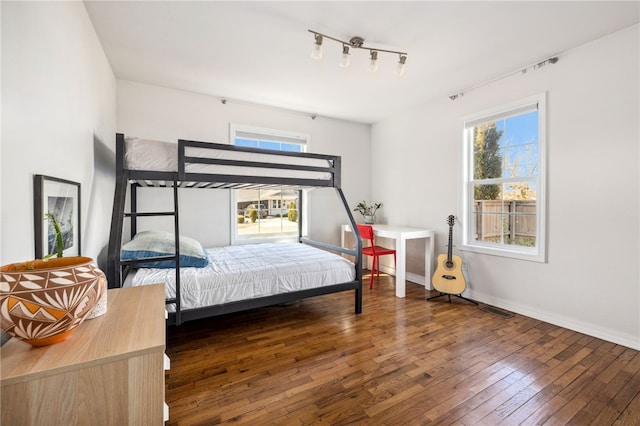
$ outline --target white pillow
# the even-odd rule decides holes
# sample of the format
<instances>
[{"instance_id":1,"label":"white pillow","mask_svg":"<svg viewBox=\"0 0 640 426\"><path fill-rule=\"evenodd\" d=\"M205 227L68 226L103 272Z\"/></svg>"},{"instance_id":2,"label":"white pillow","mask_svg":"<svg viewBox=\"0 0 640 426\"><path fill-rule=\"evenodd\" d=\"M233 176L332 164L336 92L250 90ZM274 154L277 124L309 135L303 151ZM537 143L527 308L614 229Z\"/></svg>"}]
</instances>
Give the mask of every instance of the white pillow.
<instances>
[{"instance_id":1,"label":"white pillow","mask_svg":"<svg viewBox=\"0 0 640 426\"><path fill-rule=\"evenodd\" d=\"M126 260L142 259L152 257L171 255L175 254L175 234L161 231L144 231L137 234L133 239L122 246L121 259ZM181 235L179 240L180 248L180 263L181 267L204 267L209 264L209 260L204 250L199 242L193 239ZM141 267L160 268L175 268L175 260L162 260L164 261L147 262L140 264Z\"/></svg>"}]
</instances>

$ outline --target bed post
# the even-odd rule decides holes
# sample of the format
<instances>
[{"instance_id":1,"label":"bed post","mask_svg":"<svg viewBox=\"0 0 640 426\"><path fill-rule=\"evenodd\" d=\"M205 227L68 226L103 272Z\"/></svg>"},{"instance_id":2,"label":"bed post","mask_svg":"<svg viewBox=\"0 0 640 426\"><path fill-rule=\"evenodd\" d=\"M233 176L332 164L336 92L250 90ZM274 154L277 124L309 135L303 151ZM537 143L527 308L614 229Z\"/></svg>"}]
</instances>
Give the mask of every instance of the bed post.
<instances>
[{"instance_id":1,"label":"bed post","mask_svg":"<svg viewBox=\"0 0 640 426\"><path fill-rule=\"evenodd\" d=\"M298 241L301 242L303 237L303 228L302 223L303 219L302 215L303 195L303 190L298 190L298 202L296 207L297 211L298 233Z\"/></svg>"},{"instance_id":2,"label":"bed post","mask_svg":"<svg viewBox=\"0 0 640 426\"><path fill-rule=\"evenodd\" d=\"M116 133L116 165L115 174L116 182L114 194L114 199L111 222L111 230L109 240L107 260L107 278L108 288L122 287L121 275L122 273L120 262L120 252L121 248L124 217L124 210L128 178L128 172L124 167L124 134Z\"/></svg>"},{"instance_id":3,"label":"bed post","mask_svg":"<svg viewBox=\"0 0 640 426\"><path fill-rule=\"evenodd\" d=\"M174 227L175 249L175 294L176 292L175 301L175 325L179 325L182 323L181 308L181 276L180 253L180 245L179 216L178 217L179 212L178 191L179 183L177 179L173 183L174 209Z\"/></svg>"},{"instance_id":4,"label":"bed post","mask_svg":"<svg viewBox=\"0 0 640 426\"><path fill-rule=\"evenodd\" d=\"M355 292L355 314L361 314L362 312L362 243L355 220L347 201L341 189L341 157L337 156L334 160L333 167L334 165L333 185L338 193L346 211L353 233L355 241L355 248L356 254L355 259L356 275L356 279L358 286Z\"/></svg>"},{"instance_id":5,"label":"bed post","mask_svg":"<svg viewBox=\"0 0 640 426\"><path fill-rule=\"evenodd\" d=\"M138 185L136 182L132 182L129 186L130 194L130 209L129 207L130 213L130 238L128 239L133 239L137 232L138 215L137 214L137 189Z\"/></svg>"},{"instance_id":6,"label":"bed post","mask_svg":"<svg viewBox=\"0 0 640 426\"><path fill-rule=\"evenodd\" d=\"M356 223L342 190L337 186L336 189L344 206L352 228L355 241L355 248L356 254L355 258L356 276L356 281L359 283L355 293L355 313L359 315L362 311L362 242L357 228Z\"/></svg>"}]
</instances>

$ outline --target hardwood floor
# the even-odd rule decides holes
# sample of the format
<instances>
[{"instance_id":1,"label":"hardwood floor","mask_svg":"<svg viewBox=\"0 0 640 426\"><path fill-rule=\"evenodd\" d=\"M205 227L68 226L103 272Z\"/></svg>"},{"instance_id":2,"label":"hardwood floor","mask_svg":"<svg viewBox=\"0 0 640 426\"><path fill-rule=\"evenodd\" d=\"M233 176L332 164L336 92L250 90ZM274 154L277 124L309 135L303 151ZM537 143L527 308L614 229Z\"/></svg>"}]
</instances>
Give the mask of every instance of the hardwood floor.
<instances>
[{"instance_id":1,"label":"hardwood floor","mask_svg":"<svg viewBox=\"0 0 640 426\"><path fill-rule=\"evenodd\" d=\"M393 277L382 277L372 290L364 290L362 315L353 314L353 292L317 297L293 304L198 321L169 328L167 353L171 359L171 370L166 373L166 400L171 410L168 425L252 424L317 425L363 424L416 425L640 425L640 352L519 315L506 319L456 298L425 301L424 288L408 282L406 299L395 298Z\"/></svg>"}]
</instances>

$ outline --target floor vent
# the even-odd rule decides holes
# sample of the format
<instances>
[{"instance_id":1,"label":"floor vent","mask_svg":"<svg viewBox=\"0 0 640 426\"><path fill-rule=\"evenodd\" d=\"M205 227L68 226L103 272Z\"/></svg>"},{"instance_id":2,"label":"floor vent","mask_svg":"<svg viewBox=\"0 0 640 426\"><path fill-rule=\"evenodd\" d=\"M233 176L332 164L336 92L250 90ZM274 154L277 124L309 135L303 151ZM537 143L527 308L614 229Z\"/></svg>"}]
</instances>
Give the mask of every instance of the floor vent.
<instances>
[{"instance_id":1,"label":"floor vent","mask_svg":"<svg viewBox=\"0 0 640 426\"><path fill-rule=\"evenodd\" d=\"M485 305L479 308L482 310L496 315L497 315L503 318L510 318L514 316L514 314L510 312L491 306Z\"/></svg>"}]
</instances>

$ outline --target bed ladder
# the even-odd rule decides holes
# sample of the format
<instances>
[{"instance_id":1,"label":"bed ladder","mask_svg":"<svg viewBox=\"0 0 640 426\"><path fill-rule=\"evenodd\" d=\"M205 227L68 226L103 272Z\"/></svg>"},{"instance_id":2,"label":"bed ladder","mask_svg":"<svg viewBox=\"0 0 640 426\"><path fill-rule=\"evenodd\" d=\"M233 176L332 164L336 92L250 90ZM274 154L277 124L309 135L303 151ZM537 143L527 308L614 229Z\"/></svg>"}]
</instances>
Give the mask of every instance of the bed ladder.
<instances>
[{"instance_id":1,"label":"bed ladder","mask_svg":"<svg viewBox=\"0 0 640 426\"><path fill-rule=\"evenodd\" d=\"M172 183L173 195L173 211L147 212L137 212L137 188L141 186L135 182L131 183L130 191L131 195L130 212L123 215L130 218L131 239L137 234L137 219L140 217L154 217L173 216L174 220L174 239L175 253L172 255L160 256L152 258L138 259L126 261L121 261L121 265L125 267L133 265L138 265L150 262L165 260L170 260L175 262L175 288L176 296L165 300L166 305L175 304L175 325L181 325L180 280L181 276L180 271L179 217L178 198L178 193L179 183L176 176Z\"/></svg>"},{"instance_id":2,"label":"bed ladder","mask_svg":"<svg viewBox=\"0 0 640 426\"><path fill-rule=\"evenodd\" d=\"M129 170L121 169L118 174L119 178L116 183L108 256L107 263L107 279L109 288L122 287L123 282L131 267L151 262L166 260L175 261L176 267L176 297L165 300L167 304L175 304L175 325L181 324L180 280L180 263L178 189L180 185L176 173L173 182L166 181L167 186L171 186L173 190L173 210L157 212L137 212L137 188L143 186L135 181L130 181ZM125 218L130 218L131 239L137 234L137 219L141 217L160 217L163 216L174 216L175 253L171 255L127 260L122 260L120 255ZM125 211L125 205L128 183L130 192L130 212Z\"/></svg>"}]
</instances>

